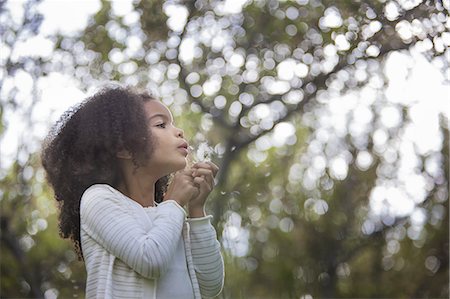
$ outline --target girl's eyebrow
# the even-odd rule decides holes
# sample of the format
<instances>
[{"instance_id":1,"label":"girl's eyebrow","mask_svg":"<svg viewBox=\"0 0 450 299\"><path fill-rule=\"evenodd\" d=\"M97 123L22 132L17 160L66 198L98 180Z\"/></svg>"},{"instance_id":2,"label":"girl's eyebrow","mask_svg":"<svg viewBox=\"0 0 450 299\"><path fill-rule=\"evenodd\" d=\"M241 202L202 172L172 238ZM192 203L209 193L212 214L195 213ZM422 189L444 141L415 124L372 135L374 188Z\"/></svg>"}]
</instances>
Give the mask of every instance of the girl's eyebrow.
<instances>
[{"instance_id":1,"label":"girl's eyebrow","mask_svg":"<svg viewBox=\"0 0 450 299\"><path fill-rule=\"evenodd\" d=\"M168 119L167 115L163 114L154 114L156 115L151 115L153 116L149 117L149 121L150 120L156 117L161 117L167 119Z\"/></svg>"},{"instance_id":2,"label":"girl's eyebrow","mask_svg":"<svg viewBox=\"0 0 450 299\"><path fill-rule=\"evenodd\" d=\"M154 115L153 115L149 117L149 120L152 120L153 118L160 117L166 120L170 120L172 118L168 116L169 115L159 113ZM173 122L173 120L170 121Z\"/></svg>"}]
</instances>

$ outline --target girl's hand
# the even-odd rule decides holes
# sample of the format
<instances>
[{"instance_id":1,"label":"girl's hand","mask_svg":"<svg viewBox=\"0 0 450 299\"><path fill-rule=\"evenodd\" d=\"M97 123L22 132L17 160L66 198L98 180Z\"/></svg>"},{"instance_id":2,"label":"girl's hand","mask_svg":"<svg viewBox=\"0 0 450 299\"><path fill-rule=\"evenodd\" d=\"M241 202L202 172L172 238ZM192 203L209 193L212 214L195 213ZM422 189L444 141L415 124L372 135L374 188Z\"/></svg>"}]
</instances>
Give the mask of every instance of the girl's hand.
<instances>
[{"instance_id":1,"label":"girl's hand","mask_svg":"<svg viewBox=\"0 0 450 299\"><path fill-rule=\"evenodd\" d=\"M163 200L175 200L179 205L183 206L190 202L192 198L197 197L199 193L199 189L194 182L194 178L192 174L193 170L189 169L185 169L175 173L169 185Z\"/></svg>"},{"instance_id":2,"label":"girl's hand","mask_svg":"<svg viewBox=\"0 0 450 299\"><path fill-rule=\"evenodd\" d=\"M206 201L207 197L214 188L214 178L219 170L218 166L213 163L208 161L209 162L198 162L192 166L192 175L194 184L198 187L199 193L195 196L189 201L189 213L190 217L201 217L205 216L204 209L204 205Z\"/></svg>"}]
</instances>

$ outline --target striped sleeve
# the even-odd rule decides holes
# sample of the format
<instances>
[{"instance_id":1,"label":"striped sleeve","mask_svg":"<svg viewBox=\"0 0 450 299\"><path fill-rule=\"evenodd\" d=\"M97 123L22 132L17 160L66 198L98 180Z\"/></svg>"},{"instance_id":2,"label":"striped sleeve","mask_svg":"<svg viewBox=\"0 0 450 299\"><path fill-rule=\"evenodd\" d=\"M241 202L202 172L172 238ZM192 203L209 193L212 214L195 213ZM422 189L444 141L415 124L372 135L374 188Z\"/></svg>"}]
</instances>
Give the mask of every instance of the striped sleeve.
<instances>
[{"instance_id":1,"label":"striped sleeve","mask_svg":"<svg viewBox=\"0 0 450 299\"><path fill-rule=\"evenodd\" d=\"M220 250L220 244L217 239L215 230L210 222L211 216L199 218L192 218L188 219L190 227L190 235L192 255L194 266L202 297L211 298L219 295L223 287L224 281L224 268L223 259Z\"/></svg>"},{"instance_id":2,"label":"striped sleeve","mask_svg":"<svg viewBox=\"0 0 450 299\"><path fill-rule=\"evenodd\" d=\"M176 249L177 243L180 237L185 217L184 211L175 201L171 200L159 205L157 214L150 229L146 229L135 219L137 215L133 215L133 209L114 193L107 189L101 188L91 188L86 191L82 198L80 209L81 227L88 235L107 251L121 260L139 274L147 278L158 278L166 271Z\"/></svg>"}]
</instances>

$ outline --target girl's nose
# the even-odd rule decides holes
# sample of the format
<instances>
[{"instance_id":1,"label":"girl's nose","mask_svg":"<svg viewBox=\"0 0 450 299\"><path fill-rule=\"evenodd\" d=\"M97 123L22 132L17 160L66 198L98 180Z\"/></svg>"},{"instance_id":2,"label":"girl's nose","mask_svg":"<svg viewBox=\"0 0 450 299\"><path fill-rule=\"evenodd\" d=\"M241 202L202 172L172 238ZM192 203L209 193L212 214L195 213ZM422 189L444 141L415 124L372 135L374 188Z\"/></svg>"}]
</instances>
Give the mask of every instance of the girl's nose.
<instances>
[{"instance_id":1,"label":"girl's nose","mask_svg":"<svg viewBox=\"0 0 450 299\"><path fill-rule=\"evenodd\" d=\"M181 129L177 128L177 136L183 138L184 136L184 131Z\"/></svg>"}]
</instances>

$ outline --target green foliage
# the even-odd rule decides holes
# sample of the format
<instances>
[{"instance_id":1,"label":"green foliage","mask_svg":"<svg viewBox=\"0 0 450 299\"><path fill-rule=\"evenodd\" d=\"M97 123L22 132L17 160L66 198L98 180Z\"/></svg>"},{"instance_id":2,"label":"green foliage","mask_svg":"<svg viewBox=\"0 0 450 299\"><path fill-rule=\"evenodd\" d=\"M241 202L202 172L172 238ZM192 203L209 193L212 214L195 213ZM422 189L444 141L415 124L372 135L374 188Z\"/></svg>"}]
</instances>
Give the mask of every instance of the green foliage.
<instances>
[{"instance_id":1,"label":"green foliage","mask_svg":"<svg viewBox=\"0 0 450 299\"><path fill-rule=\"evenodd\" d=\"M136 6L136 10L140 12L141 16L141 22L142 30L146 33L147 43L154 41L166 40L169 31L166 25L167 20L167 16L163 12L164 1L140 0Z\"/></svg>"},{"instance_id":2,"label":"green foliage","mask_svg":"<svg viewBox=\"0 0 450 299\"><path fill-rule=\"evenodd\" d=\"M84 265L78 261L70 243L61 241L58 236L56 210L52 192L44 183L44 175L36 155L32 155L24 166L16 162L0 182L1 196L1 264L2 274L1 285L2 295L8 298L42 297L45 291L54 290L63 298L83 297L85 280Z\"/></svg>"}]
</instances>

